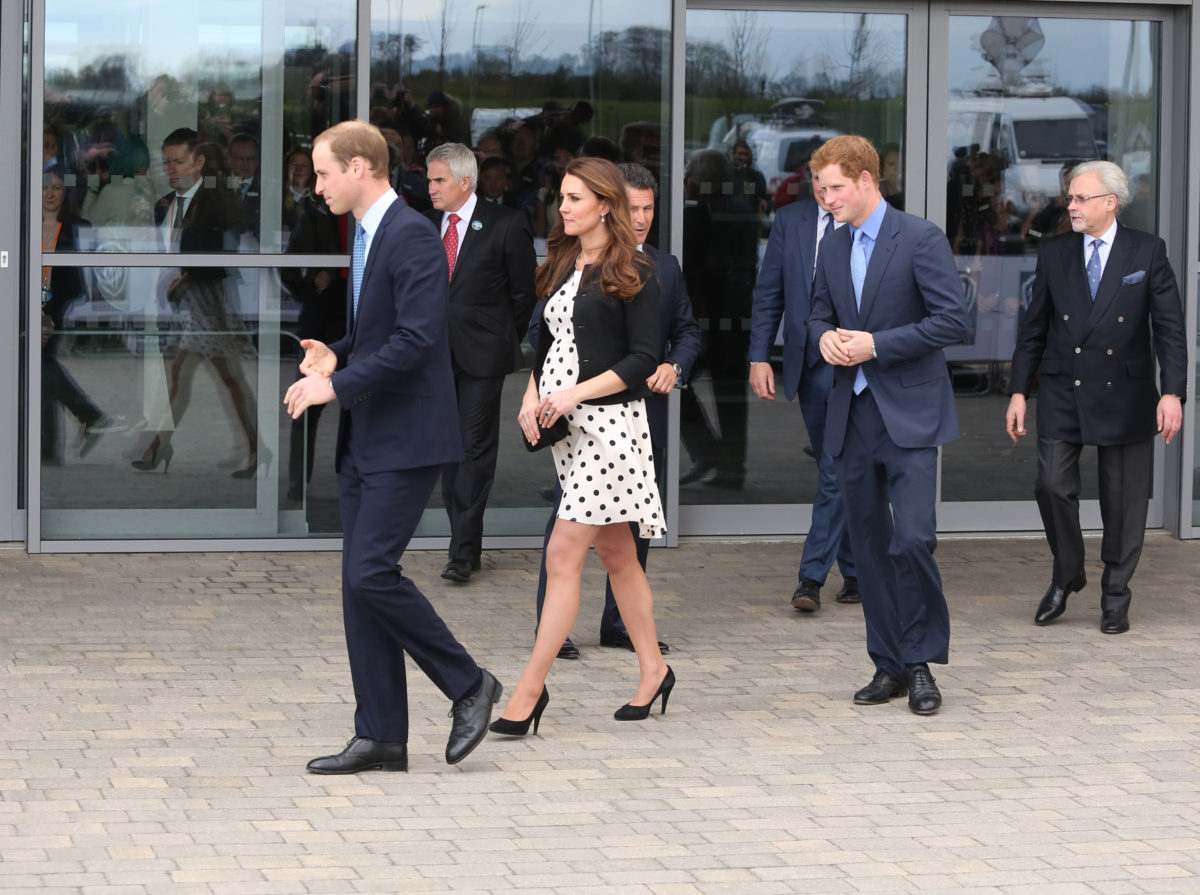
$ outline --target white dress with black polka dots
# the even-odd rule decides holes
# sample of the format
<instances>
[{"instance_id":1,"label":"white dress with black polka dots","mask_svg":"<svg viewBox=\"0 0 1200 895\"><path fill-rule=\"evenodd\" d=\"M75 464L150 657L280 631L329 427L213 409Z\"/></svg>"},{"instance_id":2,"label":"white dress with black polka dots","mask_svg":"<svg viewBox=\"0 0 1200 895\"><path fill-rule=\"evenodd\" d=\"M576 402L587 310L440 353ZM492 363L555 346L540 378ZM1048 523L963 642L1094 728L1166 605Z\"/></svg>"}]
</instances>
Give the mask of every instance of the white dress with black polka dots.
<instances>
[{"instance_id":1,"label":"white dress with black polka dots","mask_svg":"<svg viewBox=\"0 0 1200 895\"><path fill-rule=\"evenodd\" d=\"M664 518L654 473L653 454L644 400L639 399L610 405L580 404L565 416L570 426L569 436L551 447L558 479L563 492L557 518L600 526L616 522L637 522L642 538L655 538L665 533ZM546 303L542 320L554 337L539 380L539 395L545 395L577 384L579 363L571 319L574 299L582 273L576 271L568 283Z\"/></svg>"}]
</instances>

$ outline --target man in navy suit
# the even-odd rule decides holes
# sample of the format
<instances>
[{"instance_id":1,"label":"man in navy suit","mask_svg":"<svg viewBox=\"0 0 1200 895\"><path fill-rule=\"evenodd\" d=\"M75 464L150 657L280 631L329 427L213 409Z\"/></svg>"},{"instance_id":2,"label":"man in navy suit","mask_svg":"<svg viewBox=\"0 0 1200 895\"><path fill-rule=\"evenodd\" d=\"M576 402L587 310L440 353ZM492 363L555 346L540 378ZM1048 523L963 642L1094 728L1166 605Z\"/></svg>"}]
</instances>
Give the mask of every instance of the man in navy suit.
<instances>
[{"instance_id":1,"label":"man in navy suit","mask_svg":"<svg viewBox=\"0 0 1200 895\"><path fill-rule=\"evenodd\" d=\"M700 329L692 314L691 305L680 267L674 257L646 243L654 218L657 182L650 170L638 163L624 163L619 166L625 179L634 231L641 250L652 260L660 288L660 331L663 337L659 355L662 361L647 382L651 393L645 400L657 481L661 492L664 485L666 449L668 442L669 396L676 384L686 382L700 350ZM610 582L606 582L605 604L601 618L600 646L634 649L616 605ZM639 562L645 570L650 540L639 537L636 525L631 523ZM537 613L540 618L547 583L545 553L543 549L537 597ZM562 494L556 484L554 505L545 530L545 543L549 543ZM579 658L579 649L568 637L557 657L572 659ZM541 316L540 309L532 315L535 323L530 329L531 344L537 344L537 323ZM669 652L669 646L660 640L660 651Z\"/></svg>"},{"instance_id":2,"label":"man in navy suit","mask_svg":"<svg viewBox=\"0 0 1200 895\"><path fill-rule=\"evenodd\" d=\"M807 326L811 305L811 291L822 242L843 226L814 197L784 207L776 214L754 289L751 324L749 385L758 398L775 401L775 378L769 355L782 319L784 327L783 362L783 388L787 401L798 396L813 455L818 463L818 491L813 504L811 527L804 543L792 605L798 610L812 613L820 608L820 590L836 557L844 582L836 598L841 603L860 603L855 566L832 457L824 445L826 411L834 372L815 349L808 348Z\"/></svg>"},{"instance_id":3,"label":"man in navy suit","mask_svg":"<svg viewBox=\"0 0 1200 895\"><path fill-rule=\"evenodd\" d=\"M428 153L427 164L429 194L434 208L424 213L439 229L450 267L448 331L464 454L462 461L444 466L442 473L442 496L452 526L448 559L441 577L464 584L481 565L484 513L493 484L499 448L501 398L506 375L523 365L519 336L526 331L535 301L534 279L536 266L533 236L527 217L502 206L477 200L478 167L474 153L462 143L443 143Z\"/></svg>"},{"instance_id":4,"label":"man in navy suit","mask_svg":"<svg viewBox=\"0 0 1200 895\"><path fill-rule=\"evenodd\" d=\"M833 456L859 576L869 653L877 669L871 682L854 695L855 704L879 704L908 692L911 711L930 715L940 707L941 695L927 664L948 662L949 614L934 553L936 542L937 447L959 436L955 403L943 349L964 339L969 327L958 273L946 237L935 225L886 205L879 191L880 158L871 142L859 136L840 136L824 144L810 160L825 202L837 220L851 224L824 241L817 268L809 343L835 368L826 424L826 447Z\"/></svg>"},{"instance_id":5,"label":"man in navy suit","mask_svg":"<svg viewBox=\"0 0 1200 895\"><path fill-rule=\"evenodd\" d=\"M1130 582L1142 550L1152 483L1154 435L1159 431L1167 444L1180 429L1188 375L1185 319L1178 289L1162 238L1120 226L1116 219L1129 200L1128 180L1117 164L1092 160L1076 166L1069 175L1067 206L1073 231L1049 238L1040 243L1031 304L1018 335L1012 362L1010 403L1006 416L1007 431L1015 443L1025 433L1026 396L1038 376L1036 498L1054 560L1052 580L1035 613L1034 624L1047 625L1064 612L1068 595L1085 587L1084 548L1079 519L1080 455L1083 444L1097 445L1103 536L1100 555L1105 564L1101 587L1102 633L1119 634L1129 630ZM1154 380L1155 355L1159 361L1161 397Z\"/></svg>"},{"instance_id":6,"label":"man in navy suit","mask_svg":"<svg viewBox=\"0 0 1200 895\"><path fill-rule=\"evenodd\" d=\"M398 562L414 532L443 465L462 456L446 331L448 264L435 227L399 200L387 181L388 146L376 126L347 120L318 135L312 151L318 191L334 214L351 213L356 218L346 336L331 345L308 339L300 378L284 396L290 414L297 419L307 407L339 399L341 410L336 455L343 534L343 615L356 704L355 735L341 753L314 759L307 767L313 773L342 774L371 769L407 771L408 718L405 669L406 652L451 701L453 722L445 758L454 765L481 742L503 687L487 670L480 668L453 635L415 584L403 576Z\"/></svg>"}]
</instances>

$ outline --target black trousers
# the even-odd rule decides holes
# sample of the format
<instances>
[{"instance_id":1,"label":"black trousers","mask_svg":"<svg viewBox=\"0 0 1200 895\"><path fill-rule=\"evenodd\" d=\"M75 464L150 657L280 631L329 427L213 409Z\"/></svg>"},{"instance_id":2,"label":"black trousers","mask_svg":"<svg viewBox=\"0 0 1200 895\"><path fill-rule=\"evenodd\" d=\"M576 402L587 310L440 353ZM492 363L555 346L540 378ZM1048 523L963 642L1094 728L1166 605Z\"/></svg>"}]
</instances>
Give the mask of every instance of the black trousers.
<instances>
[{"instance_id":1,"label":"black trousers","mask_svg":"<svg viewBox=\"0 0 1200 895\"><path fill-rule=\"evenodd\" d=\"M498 455L501 400L505 377L474 377L456 369L457 407L465 458L458 463L442 466L442 497L450 520L451 536L448 559L478 563L482 549L483 521L487 501L493 486Z\"/></svg>"},{"instance_id":2,"label":"black trousers","mask_svg":"<svg viewBox=\"0 0 1200 895\"><path fill-rule=\"evenodd\" d=\"M1103 527L1101 558L1105 564L1102 582L1101 607L1103 611L1127 612L1131 601L1130 582L1142 552L1153 473L1153 439L1126 445L1098 446L1099 496ZM1084 548L1079 519L1080 472L1079 460L1083 445L1039 435L1037 476L1035 495L1050 548L1054 558L1053 581L1063 586L1084 570Z\"/></svg>"}]
</instances>

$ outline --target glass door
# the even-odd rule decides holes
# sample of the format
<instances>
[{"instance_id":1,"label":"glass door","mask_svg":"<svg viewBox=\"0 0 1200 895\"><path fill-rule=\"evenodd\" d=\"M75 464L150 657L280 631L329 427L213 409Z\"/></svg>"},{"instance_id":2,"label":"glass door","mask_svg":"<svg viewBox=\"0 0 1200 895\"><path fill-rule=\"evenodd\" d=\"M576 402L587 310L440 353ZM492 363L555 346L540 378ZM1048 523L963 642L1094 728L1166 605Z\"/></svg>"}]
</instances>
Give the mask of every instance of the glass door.
<instances>
[{"instance_id":1,"label":"glass door","mask_svg":"<svg viewBox=\"0 0 1200 895\"><path fill-rule=\"evenodd\" d=\"M758 399L748 386L752 313L760 270L777 214L792 205L813 203L808 161L818 146L838 134L861 134L872 139L884 155L888 201L905 208L907 174L922 171L923 144L910 140L909 72L910 64L912 14L901 4L891 13L732 8L736 3L689 3L686 19L685 116L681 262L695 315L703 331L703 350L688 389L680 394L680 534L794 534L808 532L819 473L798 399L787 400L784 373L786 316L773 335L755 340L754 352L772 365L776 387L775 400ZM807 295L791 306L807 316Z\"/></svg>"},{"instance_id":2,"label":"glass door","mask_svg":"<svg viewBox=\"0 0 1200 895\"><path fill-rule=\"evenodd\" d=\"M1162 75L1165 49L1160 21L1120 16L1074 18L1072 4L1062 4L1051 14L1035 16L976 14L935 17L931 41L931 77L929 175L929 216L944 228L956 258L973 325L965 342L948 350L963 437L942 449L940 527L971 530L1040 529L1033 497L1037 439L1027 437L1014 447L1004 430L1010 360L1024 311L1029 305L1039 242L1071 228L1063 198L1065 173L1084 160L1107 159L1121 166L1129 178L1132 197L1119 222L1142 231L1159 232L1161 148L1166 142ZM1084 528L1100 527L1095 452L1087 449L1082 466ZM1149 524L1162 524L1161 473Z\"/></svg>"}]
</instances>

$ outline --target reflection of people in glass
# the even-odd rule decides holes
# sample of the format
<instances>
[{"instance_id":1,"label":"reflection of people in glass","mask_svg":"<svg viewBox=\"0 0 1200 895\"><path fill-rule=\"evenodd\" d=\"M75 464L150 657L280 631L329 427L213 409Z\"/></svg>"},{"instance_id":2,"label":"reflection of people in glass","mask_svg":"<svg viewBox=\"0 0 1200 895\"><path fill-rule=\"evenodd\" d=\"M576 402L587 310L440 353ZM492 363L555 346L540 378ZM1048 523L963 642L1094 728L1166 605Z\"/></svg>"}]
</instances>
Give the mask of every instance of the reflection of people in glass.
<instances>
[{"instance_id":1,"label":"reflection of people in glass","mask_svg":"<svg viewBox=\"0 0 1200 895\"><path fill-rule=\"evenodd\" d=\"M141 458L132 462L135 469L154 470L161 464L166 472L173 455L172 435L187 410L196 369L202 360L211 364L229 395L238 423L247 440L249 464L233 473L234 478L253 478L257 472L259 453L253 393L242 372L239 355L246 351L248 343L233 331L239 325L226 290L229 285L224 268L183 267L165 284L165 297L183 324L183 337L168 372L172 430L157 432ZM218 184L228 175L215 143L200 144L196 131L183 127L169 134L162 146L163 167L172 190L155 205L155 223L163 251L174 253L218 252L225 251L231 231L232 204L225 189L204 186L208 177Z\"/></svg>"},{"instance_id":2,"label":"reflection of people in glass","mask_svg":"<svg viewBox=\"0 0 1200 895\"><path fill-rule=\"evenodd\" d=\"M261 184L259 174L259 147L257 139L252 135L243 133L233 137L229 149L231 176L229 180L229 186L242 206L247 230L256 240L259 235L260 205Z\"/></svg>"},{"instance_id":3,"label":"reflection of people in glass","mask_svg":"<svg viewBox=\"0 0 1200 895\"><path fill-rule=\"evenodd\" d=\"M882 151L882 166L880 184L881 194L885 200L894 207L900 210L904 210L904 191L902 177L902 161L899 143L891 142L884 144Z\"/></svg>"},{"instance_id":4,"label":"reflection of people in glass","mask_svg":"<svg viewBox=\"0 0 1200 895\"><path fill-rule=\"evenodd\" d=\"M346 276L343 268L336 267L290 267L281 269L281 281L300 305L297 340L315 339L327 344L334 343L345 334L345 304ZM293 254L322 254L343 252L345 219L335 217L319 195L308 193L298 203L294 226L286 251ZM288 500L299 500L312 477L318 424L326 405L312 405L301 418L292 421L289 443ZM315 177L310 150L296 148L287 158L286 167L290 190L294 191L301 182L315 186Z\"/></svg>"},{"instance_id":5,"label":"reflection of people in glass","mask_svg":"<svg viewBox=\"0 0 1200 895\"><path fill-rule=\"evenodd\" d=\"M149 228L153 221L153 187L147 174L150 162L149 153L144 142L139 137L126 137L121 147L107 154L106 172L98 177L98 181L93 187L90 177L83 205L83 215L97 228L113 226ZM122 244L122 248L135 249L139 247Z\"/></svg>"},{"instance_id":6,"label":"reflection of people in glass","mask_svg":"<svg viewBox=\"0 0 1200 895\"><path fill-rule=\"evenodd\" d=\"M1031 211L1023 229L1024 236L1031 242L1036 243L1047 237L1071 231L1071 222L1065 198L1069 186L1068 175L1076 163L1072 162L1063 166L1060 172L1061 191L1048 198L1044 205Z\"/></svg>"},{"instance_id":7,"label":"reflection of people in glass","mask_svg":"<svg viewBox=\"0 0 1200 895\"><path fill-rule=\"evenodd\" d=\"M481 200L495 204L512 208L516 208L515 199L511 190L512 171L507 159L500 157L492 157L484 160L479 167L479 187L478 192Z\"/></svg>"},{"instance_id":8,"label":"reflection of people in glass","mask_svg":"<svg viewBox=\"0 0 1200 895\"><path fill-rule=\"evenodd\" d=\"M759 214L766 214L769 208L769 196L764 175L755 166L751 146L743 139L739 139L734 142L730 155L734 169L735 192L747 200L752 202Z\"/></svg>"},{"instance_id":9,"label":"reflection of people in glass","mask_svg":"<svg viewBox=\"0 0 1200 895\"><path fill-rule=\"evenodd\" d=\"M592 543L610 576L616 600L638 658L641 679L633 699L614 714L618 720L643 720L660 694L664 709L675 680L658 647L651 590L638 560L629 522L638 521L641 535L654 538L663 532L663 515L654 474L653 453L643 397L649 392L645 381L655 373L659 348L658 286L650 261L638 253L623 178L614 164L601 160L582 157L571 162L563 179L559 226L549 238L547 260L537 271L537 294L548 297L543 308L536 363L517 419L526 438L536 444L541 429L565 418L570 434L550 447L564 496L546 553L546 597L532 654L501 717L490 728L497 733L522 736L538 722L549 698L544 681L579 612L582 568Z\"/></svg>"},{"instance_id":10,"label":"reflection of people in glass","mask_svg":"<svg viewBox=\"0 0 1200 895\"><path fill-rule=\"evenodd\" d=\"M49 465L60 465L62 461L62 441L59 405L67 409L79 422L82 427L79 453L81 458L87 456L112 423L79 386L57 358L60 337L54 333L62 329L67 308L84 296L79 268L47 266L41 270L42 298L42 342L41 365L42 374L41 441L42 461ZM44 175L42 195L42 249L48 253L79 250L79 228L88 223L76 217L67 197L67 191L61 171L53 169Z\"/></svg>"},{"instance_id":11,"label":"reflection of people in glass","mask_svg":"<svg viewBox=\"0 0 1200 895\"><path fill-rule=\"evenodd\" d=\"M707 322L705 346L700 362L710 369L718 426L714 426L691 388L681 394L681 437L692 460L692 467L679 477L682 485L697 481L717 488L741 488L745 477L748 412L746 373L748 362L750 306L757 262L758 215L751 203L731 189L734 176L729 156L718 150L702 150L694 155L685 172L684 274L697 319Z\"/></svg>"}]
</instances>

